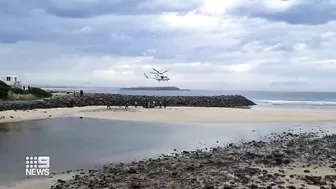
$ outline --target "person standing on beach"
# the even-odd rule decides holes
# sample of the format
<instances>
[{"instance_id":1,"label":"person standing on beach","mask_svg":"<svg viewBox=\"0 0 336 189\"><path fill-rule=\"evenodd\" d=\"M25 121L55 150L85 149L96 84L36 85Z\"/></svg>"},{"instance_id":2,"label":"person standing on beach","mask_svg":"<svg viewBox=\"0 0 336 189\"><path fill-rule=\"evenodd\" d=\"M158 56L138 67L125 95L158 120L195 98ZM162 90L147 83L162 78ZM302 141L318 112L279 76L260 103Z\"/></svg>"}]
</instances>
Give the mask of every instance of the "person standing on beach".
<instances>
[{"instance_id":1,"label":"person standing on beach","mask_svg":"<svg viewBox=\"0 0 336 189\"><path fill-rule=\"evenodd\" d=\"M111 107L110 102L105 103L107 104L107 109L111 109Z\"/></svg>"},{"instance_id":2,"label":"person standing on beach","mask_svg":"<svg viewBox=\"0 0 336 189\"><path fill-rule=\"evenodd\" d=\"M137 108L137 101L135 101L135 108Z\"/></svg>"},{"instance_id":3,"label":"person standing on beach","mask_svg":"<svg viewBox=\"0 0 336 189\"><path fill-rule=\"evenodd\" d=\"M155 103L157 102L153 101L153 108L155 108Z\"/></svg>"},{"instance_id":4,"label":"person standing on beach","mask_svg":"<svg viewBox=\"0 0 336 189\"><path fill-rule=\"evenodd\" d=\"M162 101L159 102L159 107L162 108Z\"/></svg>"}]
</instances>

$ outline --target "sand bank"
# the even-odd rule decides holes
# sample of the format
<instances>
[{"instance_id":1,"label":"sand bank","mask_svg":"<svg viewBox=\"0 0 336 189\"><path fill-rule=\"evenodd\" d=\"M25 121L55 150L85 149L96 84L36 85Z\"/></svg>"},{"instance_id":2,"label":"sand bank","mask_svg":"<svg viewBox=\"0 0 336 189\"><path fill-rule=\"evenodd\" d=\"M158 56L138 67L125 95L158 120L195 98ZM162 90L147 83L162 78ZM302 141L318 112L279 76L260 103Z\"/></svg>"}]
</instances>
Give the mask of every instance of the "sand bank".
<instances>
[{"instance_id":1,"label":"sand bank","mask_svg":"<svg viewBox=\"0 0 336 189\"><path fill-rule=\"evenodd\" d=\"M164 109L129 109L127 111L115 108L110 110L85 112L81 113L80 116L93 118L112 119L122 120L143 121L172 122L218 123L248 123L283 122L332 122L336 121L336 112L328 111L301 110L267 109L253 109L231 108L214 108L192 107L172 107Z\"/></svg>"},{"instance_id":2,"label":"sand bank","mask_svg":"<svg viewBox=\"0 0 336 189\"><path fill-rule=\"evenodd\" d=\"M42 109L23 111L6 111L0 112L0 122L12 122L28 120L33 120L60 117L81 117L107 119L121 120L167 122L196 123L259 123L282 122L336 122L336 111L301 110L285 109L254 109L232 108L215 108L193 107L174 107L150 109L138 108L136 109L132 107L126 110L124 108L116 107L108 109L104 106L90 106L88 107L62 108L50 109ZM3 116L6 118L1 118Z\"/></svg>"},{"instance_id":3,"label":"sand bank","mask_svg":"<svg viewBox=\"0 0 336 189\"><path fill-rule=\"evenodd\" d=\"M15 110L5 111L0 111L0 123L15 122L30 120L34 120L45 119L61 117L67 117L76 116L76 114L87 111L93 111L102 110L106 109L106 107L98 106L87 106L89 107L84 107L64 108L40 109L31 110L27 110L23 111L19 110L13 111Z\"/></svg>"}]
</instances>

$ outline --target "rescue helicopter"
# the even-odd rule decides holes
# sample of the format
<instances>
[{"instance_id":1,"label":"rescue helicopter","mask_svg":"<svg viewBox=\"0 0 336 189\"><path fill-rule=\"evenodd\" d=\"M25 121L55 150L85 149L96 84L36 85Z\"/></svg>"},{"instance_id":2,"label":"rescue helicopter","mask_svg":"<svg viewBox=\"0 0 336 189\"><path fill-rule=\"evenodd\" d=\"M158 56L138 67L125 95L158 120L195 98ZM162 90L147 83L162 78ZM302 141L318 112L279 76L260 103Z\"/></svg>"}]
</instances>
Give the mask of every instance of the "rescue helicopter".
<instances>
[{"instance_id":1,"label":"rescue helicopter","mask_svg":"<svg viewBox=\"0 0 336 189\"><path fill-rule=\"evenodd\" d=\"M147 79L154 79L160 82L163 81L168 81L171 79L167 77L169 76L167 76L163 74L169 71L167 70L163 72L161 72L157 70L154 68L153 67L154 72L150 72L151 75L152 73L153 77L149 77L145 72L144 75Z\"/></svg>"}]
</instances>

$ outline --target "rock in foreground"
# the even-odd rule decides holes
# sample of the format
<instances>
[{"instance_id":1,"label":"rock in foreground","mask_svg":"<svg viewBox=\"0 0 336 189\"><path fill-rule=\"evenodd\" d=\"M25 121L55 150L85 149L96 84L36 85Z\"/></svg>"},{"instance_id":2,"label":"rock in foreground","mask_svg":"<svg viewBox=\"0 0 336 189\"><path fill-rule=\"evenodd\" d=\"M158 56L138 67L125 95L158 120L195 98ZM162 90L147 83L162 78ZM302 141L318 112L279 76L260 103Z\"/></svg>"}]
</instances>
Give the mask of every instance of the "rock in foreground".
<instances>
[{"instance_id":1,"label":"rock in foreground","mask_svg":"<svg viewBox=\"0 0 336 189\"><path fill-rule=\"evenodd\" d=\"M286 133L276 139L271 139L271 142L258 142L254 141L241 144L230 144L226 146L214 148L209 151L199 150L190 152L186 151L168 156L161 156L160 158L126 164L111 165L74 176L72 180L60 182L51 188L62 188L66 189L75 188L86 188L103 189L107 188L116 189L206 189L217 189L250 188L254 189L289 188L293 189L298 188L328 188L335 189L336 173L335 168L336 148L336 136L334 135L315 139L313 135L307 134L298 135L290 133ZM330 174L321 175L317 174L317 170L322 167L332 170ZM296 172L291 170L296 169ZM325 169L321 172L326 172Z\"/></svg>"},{"instance_id":2,"label":"rock in foreground","mask_svg":"<svg viewBox=\"0 0 336 189\"><path fill-rule=\"evenodd\" d=\"M233 95L211 96L139 96L131 95L109 94L86 94L82 97L78 96L67 95L61 96L57 96L47 99L36 101L8 101L0 102L0 111L11 110L43 109L54 108L72 107L93 106L105 105L118 106L123 106L127 103L132 106L136 100L140 106L148 102L156 101L157 102L161 101L169 106L182 106L205 107L243 107L248 106L255 105L255 103L248 99L240 95Z\"/></svg>"}]
</instances>

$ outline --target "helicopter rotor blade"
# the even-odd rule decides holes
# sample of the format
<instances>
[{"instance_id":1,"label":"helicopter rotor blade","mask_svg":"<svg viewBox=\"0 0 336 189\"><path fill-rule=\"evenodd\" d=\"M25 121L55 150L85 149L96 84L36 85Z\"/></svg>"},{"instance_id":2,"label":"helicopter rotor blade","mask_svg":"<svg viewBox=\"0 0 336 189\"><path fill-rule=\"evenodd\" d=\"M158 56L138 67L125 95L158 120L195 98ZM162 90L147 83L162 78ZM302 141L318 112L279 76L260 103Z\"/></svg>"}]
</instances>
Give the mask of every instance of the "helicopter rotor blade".
<instances>
[{"instance_id":1,"label":"helicopter rotor blade","mask_svg":"<svg viewBox=\"0 0 336 189\"><path fill-rule=\"evenodd\" d=\"M158 73L161 73L159 71L154 68L153 69L154 71Z\"/></svg>"}]
</instances>

